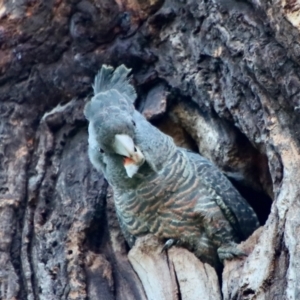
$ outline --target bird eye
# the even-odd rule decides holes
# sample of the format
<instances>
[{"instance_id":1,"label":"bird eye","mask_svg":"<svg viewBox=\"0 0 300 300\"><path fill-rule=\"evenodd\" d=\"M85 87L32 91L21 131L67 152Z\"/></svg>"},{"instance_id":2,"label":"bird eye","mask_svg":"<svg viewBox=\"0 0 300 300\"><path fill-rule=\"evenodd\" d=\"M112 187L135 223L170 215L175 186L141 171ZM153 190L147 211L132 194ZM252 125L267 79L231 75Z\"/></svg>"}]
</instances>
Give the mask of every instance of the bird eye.
<instances>
[{"instance_id":1,"label":"bird eye","mask_svg":"<svg viewBox=\"0 0 300 300\"><path fill-rule=\"evenodd\" d=\"M137 150L135 146L134 148L134 152L137 152Z\"/></svg>"},{"instance_id":2,"label":"bird eye","mask_svg":"<svg viewBox=\"0 0 300 300\"><path fill-rule=\"evenodd\" d=\"M133 121L132 119L132 123L135 127L136 125L135 121Z\"/></svg>"},{"instance_id":3,"label":"bird eye","mask_svg":"<svg viewBox=\"0 0 300 300\"><path fill-rule=\"evenodd\" d=\"M99 147L99 152L102 153L104 153L104 150L100 148Z\"/></svg>"}]
</instances>

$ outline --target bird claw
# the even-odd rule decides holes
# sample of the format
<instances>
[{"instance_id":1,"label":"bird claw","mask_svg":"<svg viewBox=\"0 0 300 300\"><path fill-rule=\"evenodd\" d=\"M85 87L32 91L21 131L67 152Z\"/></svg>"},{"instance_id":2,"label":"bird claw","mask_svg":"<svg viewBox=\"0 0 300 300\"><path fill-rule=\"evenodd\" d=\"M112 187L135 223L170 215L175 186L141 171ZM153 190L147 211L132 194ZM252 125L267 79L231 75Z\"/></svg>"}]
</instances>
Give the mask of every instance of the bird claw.
<instances>
[{"instance_id":1,"label":"bird claw","mask_svg":"<svg viewBox=\"0 0 300 300\"><path fill-rule=\"evenodd\" d=\"M168 239L165 243L161 251L162 252L163 252L171 248L176 242L176 240L172 239Z\"/></svg>"},{"instance_id":2,"label":"bird claw","mask_svg":"<svg viewBox=\"0 0 300 300\"><path fill-rule=\"evenodd\" d=\"M230 260L237 257L247 256L247 254L241 250L236 247L238 245L234 243L235 244L232 244L224 246L221 247L217 250L219 258L221 261L222 262L225 260Z\"/></svg>"}]
</instances>

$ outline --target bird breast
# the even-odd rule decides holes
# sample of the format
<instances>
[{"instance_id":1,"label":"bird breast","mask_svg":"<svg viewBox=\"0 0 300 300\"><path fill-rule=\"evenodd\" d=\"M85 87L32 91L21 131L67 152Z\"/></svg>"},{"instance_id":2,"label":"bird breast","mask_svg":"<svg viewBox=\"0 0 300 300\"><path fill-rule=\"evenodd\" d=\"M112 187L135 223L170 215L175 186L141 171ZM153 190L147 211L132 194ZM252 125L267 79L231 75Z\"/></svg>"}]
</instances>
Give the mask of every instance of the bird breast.
<instances>
[{"instance_id":1,"label":"bird breast","mask_svg":"<svg viewBox=\"0 0 300 300\"><path fill-rule=\"evenodd\" d=\"M199 196L196 177L191 165L188 165L183 154L179 152L164 169L164 172L160 174L150 174L137 189L124 192L119 192L115 200L118 211L126 219L131 221L126 224L131 234L136 235L141 235L140 229L145 230L145 226L141 226L141 224L146 225L148 232L152 233L161 238L174 238L179 239L182 235L187 233L192 236L198 235L203 231L201 221L195 211L196 204Z\"/></svg>"}]
</instances>

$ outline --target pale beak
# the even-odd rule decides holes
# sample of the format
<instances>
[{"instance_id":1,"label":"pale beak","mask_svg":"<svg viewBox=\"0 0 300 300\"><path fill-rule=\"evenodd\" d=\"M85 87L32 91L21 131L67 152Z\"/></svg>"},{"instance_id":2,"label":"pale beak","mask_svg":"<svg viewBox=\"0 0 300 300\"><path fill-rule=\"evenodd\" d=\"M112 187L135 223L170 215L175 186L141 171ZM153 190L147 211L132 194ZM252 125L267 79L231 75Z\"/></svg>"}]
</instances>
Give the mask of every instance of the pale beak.
<instances>
[{"instance_id":1,"label":"pale beak","mask_svg":"<svg viewBox=\"0 0 300 300\"><path fill-rule=\"evenodd\" d=\"M137 172L140 166L144 163L145 159L144 156L140 150L135 145L131 137L125 134L118 134L116 135L115 136L114 145L114 149L117 154L124 156L124 166L127 174L130 178L134 176Z\"/></svg>"}]
</instances>

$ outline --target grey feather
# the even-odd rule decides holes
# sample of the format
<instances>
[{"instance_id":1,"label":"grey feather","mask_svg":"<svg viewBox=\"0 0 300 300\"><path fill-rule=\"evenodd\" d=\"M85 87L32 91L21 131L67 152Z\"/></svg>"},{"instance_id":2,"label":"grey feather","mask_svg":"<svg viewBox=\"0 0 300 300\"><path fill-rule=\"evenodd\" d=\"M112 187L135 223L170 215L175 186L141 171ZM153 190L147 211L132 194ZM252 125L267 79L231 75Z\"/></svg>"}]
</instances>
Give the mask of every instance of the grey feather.
<instances>
[{"instance_id":1,"label":"grey feather","mask_svg":"<svg viewBox=\"0 0 300 300\"><path fill-rule=\"evenodd\" d=\"M95 96L100 93L104 93L104 92L112 90L116 90L127 99L130 103L134 102L136 98L136 94L135 90L128 80L127 77L131 70L131 69L126 68L123 64L114 70L111 66L103 65L102 67L96 76L93 87Z\"/></svg>"},{"instance_id":2,"label":"grey feather","mask_svg":"<svg viewBox=\"0 0 300 300\"><path fill-rule=\"evenodd\" d=\"M114 70L114 68L110 66L107 65L103 65L101 69L99 71L95 78L93 87L94 93L94 95L98 94L98 93L106 91L111 89L111 80Z\"/></svg>"}]
</instances>

